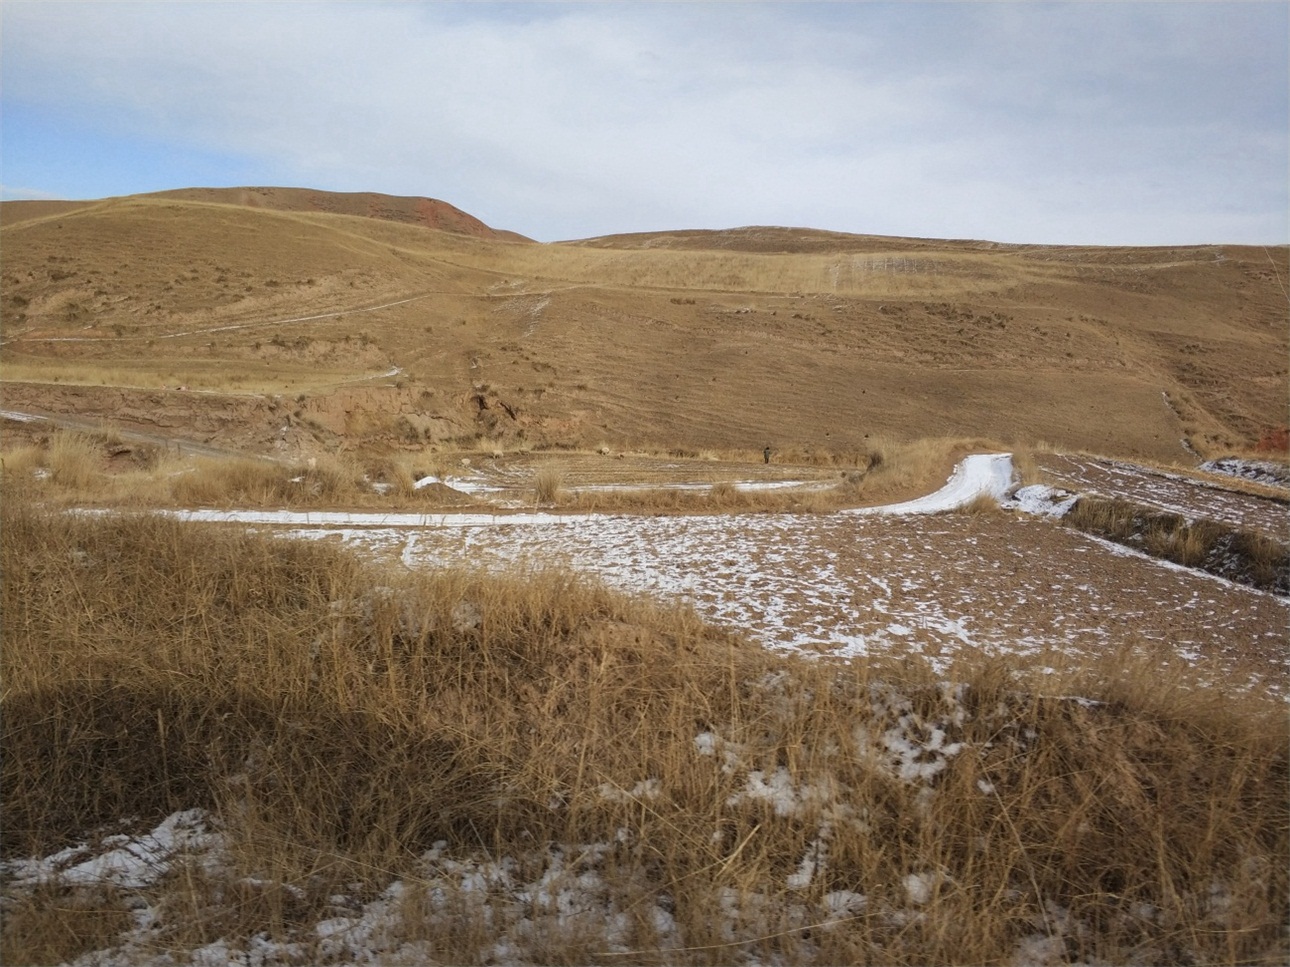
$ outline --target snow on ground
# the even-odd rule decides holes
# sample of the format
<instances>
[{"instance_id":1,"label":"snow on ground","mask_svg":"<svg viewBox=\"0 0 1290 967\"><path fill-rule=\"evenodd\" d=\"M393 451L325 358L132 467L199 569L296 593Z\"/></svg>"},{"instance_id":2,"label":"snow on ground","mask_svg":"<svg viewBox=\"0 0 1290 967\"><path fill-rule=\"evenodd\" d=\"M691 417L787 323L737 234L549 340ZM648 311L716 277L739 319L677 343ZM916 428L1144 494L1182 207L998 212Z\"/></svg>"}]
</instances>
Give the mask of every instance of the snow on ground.
<instances>
[{"instance_id":1,"label":"snow on ground","mask_svg":"<svg viewBox=\"0 0 1290 967\"><path fill-rule=\"evenodd\" d=\"M1215 676L1286 693L1290 661L1283 648L1288 603L1274 596L1161 562L1059 526L1048 519L1068 509L1072 495L1045 487L1022 488L1003 504L1029 515L945 513L984 490L1001 497L1011 472L1006 456L967 461L936 496L871 512L824 515L765 514L671 517L531 514L356 514L305 512L183 512L183 518L266 526L287 535L343 541L373 554L398 557L408 568L568 565L628 591L687 601L709 620L735 628L773 649L800 649L841 656L894 652L944 667L956 650L1015 655L1040 668L1065 656L1098 655L1121 646L1182 656ZM417 916L449 926L466 914L506 928L484 931L478 962L526 963L551 930L593 930L608 957L624 953L639 941L640 911L625 911L605 865L615 844L554 844L538 857L448 857L443 843L421 856L414 885L397 880L373 900L335 896L330 914L287 943L256 936L240 948L222 939L185 953L158 944L161 915L142 894L131 902L135 925L114 948L80 958L85 965L266 964L320 957L337 964L428 961L435 951L414 942L389 947L410 892L418 890ZM875 910L895 925L917 917L941 884L942 872L911 868L901 881L903 904L842 890L812 901L803 891L827 870L832 830L857 816L835 783L797 781L785 770L750 769L742 749L710 731L694 736L695 754L742 780L727 807L770 808L777 820L820 815L818 832L786 882L722 901L720 929L732 942L772 911L777 922L819 926ZM193 855L212 874L225 863L221 837L206 814L193 810L175 814L141 837L113 836L48 857L0 862L0 875L17 891L41 883L143 890L154 885L184 856ZM962 688L947 681L941 687L946 709L935 721L912 716L910 700L885 684L873 686L873 721L855 733L853 753L932 796L937 776L962 749ZM1059 962L1064 955L1063 934L1088 930L1050 901L1036 932L1020 939L1013 959L1020 964ZM652 945L661 951L685 945L669 900L661 898L647 911ZM648 800L667 793L647 775L631 789L602 788L606 798ZM995 792L984 778L977 784L983 797Z\"/></svg>"},{"instance_id":2,"label":"snow on ground","mask_svg":"<svg viewBox=\"0 0 1290 967\"><path fill-rule=\"evenodd\" d=\"M560 566L594 575L620 590L690 604L706 619L741 632L774 650L796 649L841 657L887 653L920 658L941 669L958 650L1008 654L1044 664L1101 653L1125 643L1173 652L1226 676L1286 693L1290 660L1282 653L1288 602L1266 593L1156 560L1034 517L945 513L983 491L1001 495L1012 473L1007 455L980 455L963 461L945 488L926 498L865 513L654 516L531 513L455 514L222 511L182 512L189 519L275 526L296 537L337 539L385 557L397 557L407 568L458 567L498 570ZM1047 487L1020 489L1005 505L1060 517L1073 498Z\"/></svg>"},{"instance_id":3,"label":"snow on ground","mask_svg":"<svg viewBox=\"0 0 1290 967\"><path fill-rule=\"evenodd\" d=\"M1286 540L1290 539L1290 508L1286 501L1232 490L1179 474L1168 473L1123 462L1062 454L1043 454L1039 460L1045 475L1058 484L1071 490L1117 498L1179 514L1188 519L1205 518L1255 530Z\"/></svg>"},{"instance_id":4,"label":"snow on ground","mask_svg":"<svg viewBox=\"0 0 1290 967\"><path fill-rule=\"evenodd\" d=\"M704 618L742 632L773 649L802 649L841 656L889 653L920 655L939 667L955 652L964 649L1039 658L1053 652L1069 655L1097 654L1126 640L1177 651L1187 657L1238 664L1252 653L1273 665L1260 671L1272 682L1285 682L1287 661L1279 656L1288 603L1270 595L1151 559L1040 520L958 515L934 516L768 515L636 518L597 515L545 521L501 517L453 528L293 529L300 536L338 535L351 544L394 555L410 568L466 566L502 570L518 564L536 568L557 564L596 575L617 589L691 603Z\"/></svg>"},{"instance_id":5,"label":"snow on ground","mask_svg":"<svg viewBox=\"0 0 1290 967\"><path fill-rule=\"evenodd\" d=\"M1273 461L1253 461L1230 457L1208 461L1201 465L1201 469L1213 473L1231 476L1285 489L1290 489L1290 465Z\"/></svg>"},{"instance_id":6,"label":"snow on ground","mask_svg":"<svg viewBox=\"0 0 1290 967\"><path fill-rule=\"evenodd\" d=\"M260 889L276 884L235 873L216 819L200 809L176 812L148 833L107 837L41 858L0 861L0 873L11 895L42 886L73 888L115 887L124 896L134 924L110 946L72 961L86 967L175 967L179 965L258 965L317 962L341 965L444 962L435 938L473 936L478 948L467 962L517 964L542 963L552 941L570 935L612 959L638 952L679 950L687 945L677 898L663 890L638 896L623 893L614 869L615 856L635 842L632 829L618 828L613 843L537 844L527 856L451 853L443 840L419 856L409 877L392 881L372 899L334 894L316 920L298 923L290 939L275 940L263 932L237 941L224 937L184 950L167 940L175 914L164 907L163 878L191 862L213 881ZM713 768L741 780L725 807L772 813L762 823L813 821L818 827L794 873L749 891L726 890L714 915L718 935L732 945L765 935L767 923L797 932L805 952L813 946L809 932L868 913L897 929L917 919L949 879L943 871L911 864L896 889L877 896L839 889L817 897L808 892L813 882L830 871L830 844L838 830L868 823L854 791L826 776L796 780L784 766L771 773L750 767L745 749L708 731L694 736L694 754ZM993 741L1008 742L1023 759L1033 738L1008 727L1009 710L970 712L963 686L945 682L939 688L943 706L936 714L916 713L910 696L883 682L869 685L870 718L833 754L862 757L891 778L916 790L919 803L929 803L948 761L968 749L963 726L974 714L1001 716ZM1087 935L1092 928L1045 900L1046 913L1031 920L1036 931L1019 939L1013 962L1021 964L1065 962L1034 957L1045 941ZM657 779L645 778L629 791L604 785L600 794L611 799L645 801L668 795ZM770 675L756 686L773 692L784 680ZM982 797L993 796L995 788L984 778L976 783ZM299 887L285 883L284 889L304 897Z\"/></svg>"}]
</instances>

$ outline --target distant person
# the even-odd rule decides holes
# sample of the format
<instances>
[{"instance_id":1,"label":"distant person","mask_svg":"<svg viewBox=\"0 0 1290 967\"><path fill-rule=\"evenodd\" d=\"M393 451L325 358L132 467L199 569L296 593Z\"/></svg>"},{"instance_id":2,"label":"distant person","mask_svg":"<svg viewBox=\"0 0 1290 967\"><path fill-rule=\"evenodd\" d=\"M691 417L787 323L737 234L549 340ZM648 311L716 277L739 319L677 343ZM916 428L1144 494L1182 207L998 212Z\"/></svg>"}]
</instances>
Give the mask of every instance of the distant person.
<instances>
[{"instance_id":1,"label":"distant person","mask_svg":"<svg viewBox=\"0 0 1290 967\"><path fill-rule=\"evenodd\" d=\"M764 449L763 454L765 463L769 465L771 454L771 449L768 444Z\"/></svg>"}]
</instances>

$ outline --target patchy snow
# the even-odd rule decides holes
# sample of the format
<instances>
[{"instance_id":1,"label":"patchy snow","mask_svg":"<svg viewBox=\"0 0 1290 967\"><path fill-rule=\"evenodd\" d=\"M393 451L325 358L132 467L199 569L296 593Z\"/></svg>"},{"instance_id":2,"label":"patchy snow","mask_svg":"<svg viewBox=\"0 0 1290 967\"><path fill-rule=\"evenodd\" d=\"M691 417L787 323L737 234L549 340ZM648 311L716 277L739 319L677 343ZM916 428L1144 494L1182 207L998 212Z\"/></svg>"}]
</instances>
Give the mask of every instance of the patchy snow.
<instances>
[{"instance_id":1,"label":"patchy snow","mask_svg":"<svg viewBox=\"0 0 1290 967\"><path fill-rule=\"evenodd\" d=\"M560 564L596 574L615 587L689 602L707 619L732 627L769 647L848 655L889 652L944 667L961 648L1045 661L1055 655L1100 654L1131 632L1144 648L1163 648L1224 674L1284 692L1290 663L1283 651L1287 602L1052 525L1073 496L1050 488L1021 488L1003 505L1026 511L1024 516L943 514L984 491L1003 499L1012 473L1007 456L970 457L936 496L866 513L669 517L541 514L394 514L263 511L189 511L176 517L271 527L288 535L342 540L415 569L451 565L503 569ZM130 892L136 925L113 948L80 959L86 965L263 964L321 959L335 964L430 961L435 951L422 942L388 946L408 908L424 920L416 933L481 924L478 962L531 963L554 932L596 936L607 959L631 952L643 921L654 950L677 950L685 945L673 897L622 897L611 867L615 850L631 845L632 831L621 828L610 843L553 844L526 856L449 855L443 842L420 857L413 874L369 900L337 895L324 915L290 941L221 939L186 952L162 944L162 912L146 892L187 856L208 870L232 876L221 836L204 812L192 810L175 814L141 837L112 836L42 858L3 861L0 874L16 891L44 883L73 887L111 885ZM795 776L784 765L769 770L738 743L706 730L693 736L694 751L731 782L726 808L757 811L760 822L809 823L814 834L780 881L743 895L728 891L715 912L720 935L732 942L752 936L773 911L776 922L809 928L874 913L897 925L923 916L949 878L935 868L903 870L893 901L839 889L814 900L807 891L830 874L830 846L836 829L868 822L856 795L825 775ZM840 742L836 754L863 759L882 774L917 788L919 809L929 805L950 763L968 749L963 685L945 681L933 711L890 684L870 685L870 718ZM1065 963L1065 940L1089 928L1049 901L1015 948L1017 964ZM605 801L647 803L670 795L657 778L647 776L624 787L605 782L595 790ZM467 628L482 619L476 606L464 601L452 621ZM1222 918L1226 886L1209 886L1212 916ZM1020 757L1036 735L1010 736ZM975 780L982 797L996 794L990 777ZM772 692L780 682L770 675L756 686ZM1251 655L1264 662L1251 672Z\"/></svg>"},{"instance_id":2,"label":"patchy snow","mask_svg":"<svg viewBox=\"0 0 1290 967\"><path fill-rule=\"evenodd\" d=\"M1163 562L1029 516L983 520L962 516L759 515L664 517L523 515L458 515L442 527L405 528L384 517L385 527L292 526L286 533L307 537L333 536L377 554L396 556L410 569L452 567L492 570L561 566L595 575L616 589L691 604L705 619L737 630L770 647L844 655L905 654L944 669L959 649L1036 658L1055 651L1070 656L1101 654L1131 627L1142 642L1161 642L1206 661L1236 659L1251 642L1267 648L1284 633L1287 604L1274 596ZM1276 657L1272 683L1285 674L1286 660Z\"/></svg>"},{"instance_id":3,"label":"patchy snow","mask_svg":"<svg viewBox=\"0 0 1290 967\"><path fill-rule=\"evenodd\" d=\"M212 831L208 817L202 810L193 809L174 813L150 832L139 836L116 835L105 837L97 846L98 853L87 844L67 848L40 859L7 860L0 863L0 873L14 885L57 884L68 887L101 885L132 889L140 889L153 885L169 872L175 858L221 848L222 838Z\"/></svg>"},{"instance_id":4,"label":"patchy snow","mask_svg":"<svg viewBox=\"0 0 1290 967\"><path fill-rule=\"evenodd\" d=\"M1078 499L1078 495L1062 489L1043 485L1031 485L1018 488L1002 505L1031 515L1059 518L1063 517L1071 510Z\"/></svg>"},{"instance_id":5,"label":"patchy snow","mask_svg":"<svg viewBox=\"0 0 1290 967\"><path fill-rule=\"evenodd\" d=\"M1074 499L1056 488L1024 487L1005 497L1012 467L1008 455L976 455L963 461L946 487L927 498L864 513L655 516L541 513L397 513L302 511L178 511L178 518L268 526L301 538L335 538L380 556L396 557L409 569L453 566L489 570L559 566L595 575L616 589L690 604L707 620L736 629L768 647L847 656L884 653L907 656L942 670L963 649L1035 659L1045 655L1096 655L1123 638L1128 626L1145 648L1161 643L1188 660L1231 668L1254 656L1262 668L1242 671L1243 679L1282 691L1290 661L1275 644L1283 639L1287 601L1050 524ZM1002 505L1027 514L982 520L944 512L982 492L1003 496ZM1128 464L1112 469L1128 486Z\"/></svg>"},{"instance_id":6,"label":"patchy snow","mask_svg":"<svg viewBox=\"0 0 1290 967\"><path fill-rule=\"evenodd\" d=\"M1286 500L1234 490L1213 482L1119 461L1063 454L1044 454L1039 459L1044 476L1073 491L1121 499L1179 515L1189 520L1204 518L1262 532L1285 541L1290 539L1290 511Z\"/></svg>"},{"instance_id":7,"label":"patchy snow","mask_svg":"<svg viewBox=\"0 0 1290 967\"><path fill-rule=\"evenodd\" d=\"M1229 457L1205 462L1201 465L1201 469L1213 473L1249 480L1266 485L1290 489L1290 466L1283 462L1243 460L1235 457Z\"/></svg>"},{"instance_id":8,"label":"patchy snow","mask_svg":"<svg viewBox=\"0 0 1290 967\"><path fill-rule=\"evenodd\" d=\"M590 943L603 959L647 951L681 953L686 944L680 898L657 886L624 891L618 858L636 845L633 830L619 827L611 842L537 844L525 855L490 856L482 851L451 851L444 840L417 857L405 878L392 880L372 899L336 893L315 920L296 923L289 938L225 937L185 951L168 940L176 927L157 885L178 863L195 860L212 880L283 889L301 895L299 887L238 876L214 820L199 809L175 814L141 837L115 836L36 859L3 862L0 871L13 895L42 884L87 889L111 885L123 891L135 923L106 949L85 954L75 964L145 967L323 962L344 965L443 961L432 940L398 939L452 935L480 945L468 962L535 963L563 936ZM718 934L733 945L764 935L768 921L793 930L833 929L845 921L872 914L897 927L930 915L939 892L954 882L943 870L914 867L901 873L895 895L876 899L852 890L832 890L815 899L807 891L830 871L830 845L842 825L868 830L862 796L825 775L806 781L781 766L772 772L751 768L752 755L708 731L694 736L695 750L723 772L743 779L743 788L728 799L727 808L760 810L759 824L811 822L816 828L796 866L783 880L738 891L727 888L704 917L715 917ZM899 764L958 754L967 744L965 724L974 715L999 719L989 743L1008 742L1016 759L1024 758L1038 735L1017 728L1007 707L969 710L963 685L945 681L939 685L940 709L917 715L912 695L887 682L869 685L870 718L854 739L825 754L866 757L900 771L902 780L919 786L919 802L926 805L936 795L939 769L906 769ZM1041 910L1030 919L1036 931L1017 942L1014 964L1065 963L1063 937L1088 938L1091 927L1051 900L1041 899ZM645 778L626 789L604 782L598 795L613 801L650 801L670 794L657 778ZM1223 921L1232 905L1229 886L1216 880L1199 888L1211 919ZM783 677L769 676L757 686L774 692ZM1152 908L1140 903L1125 916L1148 917ZM988 795L994 788L983 778L977 786ZM875 747L869 733L883 737Z\"/></svg>"}]
</instances>

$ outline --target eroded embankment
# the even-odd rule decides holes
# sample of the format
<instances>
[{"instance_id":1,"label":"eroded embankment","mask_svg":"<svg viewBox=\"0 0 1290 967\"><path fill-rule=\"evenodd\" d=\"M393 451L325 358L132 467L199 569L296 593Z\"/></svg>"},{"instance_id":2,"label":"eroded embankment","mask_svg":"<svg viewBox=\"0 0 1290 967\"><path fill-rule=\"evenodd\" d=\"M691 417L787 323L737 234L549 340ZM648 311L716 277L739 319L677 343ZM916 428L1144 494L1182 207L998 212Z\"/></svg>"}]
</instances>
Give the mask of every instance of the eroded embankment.
<instances>
[{"instance_id":1,"label":"eroded embankment","mask_svg":"<svg viewBox=\"0 0 1290 967\"><path fill-rule=\"evenodd\" d=\"M1290 546L1256 531L1209 519L1190 519L1180 514L1146 506L1122 499L1082 495L1063 520L1080 530L1176 563L1282 596L1290 596Z\"/></svg>"}]
</instances>

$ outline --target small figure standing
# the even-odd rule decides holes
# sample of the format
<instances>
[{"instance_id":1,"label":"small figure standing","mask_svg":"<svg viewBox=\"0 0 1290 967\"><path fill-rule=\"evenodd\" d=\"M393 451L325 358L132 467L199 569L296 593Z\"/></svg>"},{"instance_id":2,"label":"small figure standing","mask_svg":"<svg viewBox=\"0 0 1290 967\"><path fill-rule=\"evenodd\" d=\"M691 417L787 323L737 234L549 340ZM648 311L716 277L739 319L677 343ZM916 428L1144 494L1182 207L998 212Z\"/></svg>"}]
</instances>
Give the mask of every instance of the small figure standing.
<instances>
[{"instance_id":1,"label":"small figure standing","mask_svg":"<svg viewBox=\"0 0 1290 967\"><path fill-rule=\"evenodd\" d=\"M769 465L771 454L771 449L768 444L764 449L763 454L765 463Z\"/></svg>"}]
</instances>

